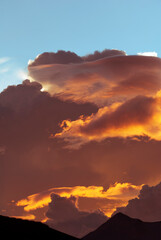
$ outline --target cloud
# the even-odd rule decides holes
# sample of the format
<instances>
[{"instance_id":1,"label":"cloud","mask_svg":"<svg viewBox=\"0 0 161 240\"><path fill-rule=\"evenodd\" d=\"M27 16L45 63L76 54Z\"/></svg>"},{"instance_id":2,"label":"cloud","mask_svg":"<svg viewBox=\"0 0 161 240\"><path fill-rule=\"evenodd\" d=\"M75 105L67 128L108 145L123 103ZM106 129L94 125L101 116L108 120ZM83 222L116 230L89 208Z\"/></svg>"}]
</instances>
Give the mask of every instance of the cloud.
<instances>
[{"instance_id":1,"label":"cloud","mask_svg":"<svg viewBox=\"0 0 161 240\"><path fill-rule=\"evenodd\" d=\"M57 230L62 231L70 235L81 238L82 237L102 224L107 220L107 217L100 211L90 212L80 211L77 205L77 198L73 196L69 197L71 198L61 197L56 194L52 194L51 197L51 203L49 204L49 208L46 214L48 218L47 222L46 223L51 227Z\"/></svg>"},{"instance_id":2,"label":"cloud","mask_svg":"<svg viewBox=\"0 0 161 240\"><path fill-rule=\"evenodd\" d=\"M104 58L108 57L119 56L124 56L127 54L123 51L114 49L110 50L112 49L106 49L101 52L97 51L96 51L92 54L87 55L82 57L83 60L87 62L89 61L93 61Z\"/></svg>"},{"instance_id":3,"label":"cloud","mask_svg":"<svg viewBox=\"0 0 161 240\"><path fill-rule=\"evenodd\" d=\"M30 67L35 66L47 64L64 64L75 63L79 63L83 61L78 55L74 53L69 51L67 52L61 50L56 53L50 52L46 52L37 56L34 61L29 60L29 65Z\"/></svg>"},{"instance_id":4,"label":"cloud","mask_svg":"<svg viewBox=\"0 0 161 240\"><path fill-rule=\"evenodd\" d=\"M119 137L125 138L130 137L142 136L146 135L150 138L158 140L161 140L161 130L160 126L161 122L160 99L160 93L158 93L156 98L140 96L138 96L125 102L121 104L114 104L108 107L100 108L98 112L88 117L81 116L77 121L64 120L60 126L63 128L62 132L56 134L55 137L62 138L68 142L67 148L79 148L81 145L93 140L100 141L106 138Z\"/></svg>"},{"instance_id":5,"label":"cloud","mask_svg":"<svg viewBox=\"0 0 161 240\"><path fill-rule=\"evenodd\" d=\"M160 142L139 138L139 141L128 139L126 141L117 138L105 139L100 142L90 142L75 151L64 149L64 142L59 138L50 139L50 135L60 131L59 123L68 118L72 122L77 120L80 115L86 116L90 116L99 110L94 104L80 104L67 101L65 102L50 95L49 93L41 91L42 87L40 83L32 82L26 80L21 84L9 87L0 94L0 144L1 148L0 161L1 166L0 171L0 187L2 190L2 196L0 200L0 208L5 211L5 215L16 216L24 216L30 213L36 216L36 220L41 220L45 218L44 213L50 200L51 191L60 194L66 194L61 196L70 196L68 194L79 195L79 202L86 212L92 204L92 210L99 208L109 216L114 211L116 207L121 206L131 198L136 196L131 194L124 200L125 191L114 199L108 191L108 197L106 191L114 182L126 183L130 182L132 185L139 186L144 183L147 184L153 184L158 182L160 178ZM39 193L51 188L52 185L55 190L47 191L47 195L49 200L44 207L31 210L27 212L24 209L33 207L34 204L44 204L42 195L32 198L33 202L26 197ZM15 204L8 205L13 199L17 202L22 199L26 199L28 203L24 206L19 206L15 208ZM75 186L101 186L101 188L90 189L82 188L75 188ZM103 197L98 199L91 197L89 198L89 194L95 194ZM63 193L59 189L63 186L70 188ZM126 186L120 185L121 189ZM136 189L137 194L140 191Z\"/></svg>"},{"instance_id":6,"label":"cloud","mask_svg":"<svg viewBox=\"0 0 161 240\"><path fill-rule=\"evenodd\" d=\"M72 196L76 198L79 205L79 199L85 199L86 202L89 202L89 199L95 199L96 201L94 205L95 207L91 210L95 210L98 208L95 206L99 205L99 208L105 215L110 216L115 209L119 206L123 206L127 204L128 200L138 195L139 192L142 187L142 185L137 186L129 183L114 183L116 184L112 185L106 190L101 186L89 186L87 187L83 186L65 187L55 188L51 188L45 191L31 195L24 199L19 200L14 204L18 207L24 207L24 213L26 212L28 216L29 212L37 215L34 211L37 209L43 208L47 206L51 201L50 195L53 193L57 194L62 197L70 198ZM101 201L106 199L106 202ZM84 210L86 204L83 207Z\"/></svg>"},{"instance_id":7,"label":"cloud","mask_svg":"<svg viewBox=\"0 0 161 240\"><path fill-rule=\"evenodd\" d=\"M150 56L157 57L157 54L154 50L153 52L148 52L138 53L138 55L146 56Z\"/></svg>"},{"instance_id":8,"label":"cloud","mask_svg":"<svg viewBox=\"0 0 161 240\"><path fill-rule=\"evenodd\" d=\"M126 207L118 208L116 212L113 214L115 214L118 212L122 212L134 218L138 218L144 221L152 222L155 221L161 221L161 183L157 184L159 185L153 186L144 185L138 197L131 200L129 200L129 202L127 206Z\"/></svg>"},{"instance_id":9,"label":"cloud","mask_svg":"<svg viewBox=\"0 0 161 240\"><path fill-rule=\"evenodd\" d=\"M78 102L91 102L96 104L99 108L98 112L87 117L81 115L75 122L68 119L59 124L62 128L62 132L56 134L51 136L63 139L67 144L67 148L73 149L77 149L82 145L94 140L101 141L107 138L119 137L124 138L131 137L136 139L141 137L146 136L150 139L161 140L160 127L160 96L161 83L160 79L161 73L161 59L147 55L151 53L143 53L147 56L127 56L123 51L113 50L106 50L102 51L81 58L85 61L66 64L59 64L47 61L51 53L48 54L48 57L42 56L44 61L35 66L29 64L29 75L42 84L44 88L52 94L64 100L70 100ZM69 52L63 52L64 55L68 56ZM53 53L56 57L58 53ZM41 58L41 54L38 58Z\"/></svg>"},{"instance_id":10,"label":"cloud","mask_svg":"<svg viewBox=\"0 0 161 240\"><path fill-rule=\"evenodd\" d=\"M9 61L11 59L8 57L1 57L0 60L0 64L3 64Z\"/></svg>"},{"instance_id":11,"label":"cloud","mask_svg":"<svg viewBox=\"0 0 161 240\"><path fill-rule=\"evenodd\" d=\"M9 68L7 67L2 68L0 70L0 74L3 74L9 71Z\"/></svg>"},{"instance_id":12,"label":"cloud","mask_svg":"<svg viewBox=\"0 0 161 240\"><path fill-rule=\"evenodd\" d=\"M64 100L69 100L81 102L88 101L97 104L99 108L98 112L87 117L82 115L75 121L65 120L61 123L62 131L54 136L63 139L67 142L67 148L74 149L78 149L81 145L93 140L97 141L101 141L106 138L119 137L125 138L129 137L136 138L142 136L146 136L150 139L161 140L160 127L160 98L161 80L160 82L161 70L161 59L152 57L147 57L148 52L143 54L147 56L126 56L124 52L116 50L104 50L103 52L99 52L83 57L81 62L68 63L62 62L63 56L70 58L74 53L65 52L51 53L39 55L29 67L29 75L34 79L40 82L47 91ZM60 56L59 65L55 56ZM49 62L50 56L52 60Z\"/></svg>"},{"instance_id":13,"label":"cloud","mask_svg":"<svg viewBox=\"0 0 161 240\"><path fill-rule=\"evenodd\" d=\"M10 86L2 92L0 94L0 165L1 163L0 172L0 188L3 189L3 196L0 200L0 209L8 209L7 203L11 201L20 199L29 194L49 188L55 181L55 186L64 185L64 178L70 179L67 184L71 185L72 181L68 176L70 171L78 172L77 167L67 161L66 160L71 153L67 154L61 150L62 143L58 141L54 141L49 138L50 134L54 131L55 133L60 129L58 123L68 117L73 120L79 117L80 113L87 115L97 110L97 107L91 104L78 104L70 102L64 102L54 97L52 97L46 92L41 92L42 86L38 83L35 82L31 83L28 79L22 83L16 86ZM87 175L91 173L91 177L93 174L88 166L85 171ZM37 180L42 173L43 179L43 184ZM80 173L76 174L80 180ZM31 184L34 180L37 184ZM74 155L71 159L75 158ZM77 184L81 184L79 181Z\"/></svg>"},{"instance_id":14,"label":"cloud","mask_svg":"<svg viewBox=\"0 0 161 240\"><path fill-rule=\"evenodd\" d=\"M17 216L10 216L12 217L20 219L29 220L34 220L35 218L35 216L31 214L30 215L20 216L15 215Z\"/></svg>"},{"instance_id":15,"label":"cloud","mask_svg":"<svg viewBox=\"0 0 161 240\"><path fill-rule=\"evenodd\" d=\"M60 64L64 64L79 63L91 61L93 61L107 57L116 56L123 56L127 54L123 51L112 49L114 50L109 49L105 49L103 52L96 51L92 54L87 55L82 57L78 56L77 54L73 52L60 50L56 53L52 52L45 52L41 54L38 55L35 59L36 60L29 60L29 67L37 66L39 65Z\"/></svg>"},{"instance_id":16,"label":"cloud","mask_svg":"<svg viewBox=\"0 0 161 240\"><path fill-rule=\"evenodd\" d=\"M0 204L1 214L12 216L35 216L35 220L44 220L50 199L50 194L54 192L62 197L70 198L71 194L76 197L80 211L92 212L99 208L109 217L117 207L125 206L129 199L136 197L140 189L134 187L130 188L131 184L138 187L144 184L156 185L160 180L160 171L161 167L160 156L161 143L159 139L160 129L160 59L155 57L137 56L124 56L117 52L111 57L109 52L94 55L91 61L82 59L80 63L72 62L61 64L44 62L39 65L29 67L30 74L37 77L38 82L31 82L27 80L16 86L10 86L0 93L0 144L2 148L0 156L0 185L1 193ZM14 206L23 198L25 205ZM53 137L57 133L61 133L63 137ZM68 148L65 148L66 143L63 139L67 140ZM112 188L110 187L116 183L118 184ZM91 190L88 186L94 186ZM62 128L59 126L63 121ZM14 198L15 203L11 202Z\"/></svg>"},{"instance_id":17,"label":"cloud","mask_svg":"<svg viewBox=\"0 0 161 240\"><path fill-rule=\"evenodd\" d=\"M161 60L155 57L139 56L128 56L119 54L121 55L104 57L97 60L85 61L80 63L60 64L53 63L47 64L40 64L35 66L29 65L28 68L30 77L42 84L44 89L54 95L55 94L59 97L65 100L69 99L82 102L89 101L100 106L105 106L117 102L121 102L136 97L137 95L152 96L161 88L160 78L161 72ZM104 55L100 52L100 56Z\"/></svg>"}]
</instances>

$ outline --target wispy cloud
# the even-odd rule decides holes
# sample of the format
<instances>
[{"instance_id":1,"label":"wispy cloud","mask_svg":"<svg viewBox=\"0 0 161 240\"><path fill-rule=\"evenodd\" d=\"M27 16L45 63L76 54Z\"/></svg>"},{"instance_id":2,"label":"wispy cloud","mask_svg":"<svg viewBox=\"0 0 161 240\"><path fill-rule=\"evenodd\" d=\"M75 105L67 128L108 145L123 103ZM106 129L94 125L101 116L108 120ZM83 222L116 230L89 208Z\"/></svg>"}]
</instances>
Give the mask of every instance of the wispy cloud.
<instances>
[{"instance_id":1,"label":"wispy cloud","mask_svg":"<svg viewBox=\"0 0 161 240\"><path fill-rule=\"evenodd\" d=\"M0 74L1 74L5 73L9 71L9 68L7 67L3 67L5 68L0 68Z\"/></svg>"},{"instance_id":2,"label":"wispy cloud","mask_svg":"<svg viewBox=\"0 0 161 240\"><path fill-rule=\"evenodd\" d=\"M3 64L9 61L11 58L7 57L1 57L0 60L0 64Z\"/></svg>"}]
</instances>

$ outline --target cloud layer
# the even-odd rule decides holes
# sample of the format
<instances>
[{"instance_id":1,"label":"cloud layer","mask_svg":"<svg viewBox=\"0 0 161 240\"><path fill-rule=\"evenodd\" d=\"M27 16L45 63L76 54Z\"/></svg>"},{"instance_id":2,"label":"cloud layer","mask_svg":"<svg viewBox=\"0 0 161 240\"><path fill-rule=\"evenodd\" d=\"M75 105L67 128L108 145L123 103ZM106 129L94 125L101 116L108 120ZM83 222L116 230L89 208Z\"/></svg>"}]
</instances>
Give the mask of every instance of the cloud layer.
<instances>
[{"instance_id":1,"label":"cloud layer","mask_svg":"<svg viewBox=\"0 0 161 240\"><path fill-rule=\"evenodd\" d=\"M117 210L114 214L118 212L122 212L134 218L138 218L144 221L148 221L150 222L157 221L161 221L161 183L158 184L158 185L150 187L151 186L145 185L144 185L138 197L129 201L128 205L126 207L118 208Z\"/></svg>"},{"instance_id":2,"label":"cloud layer","mask_svg":"<svg viewBox=\"0 0 161 240\"><path fill-rule=\"evenodd\" d=\"M140 142L133 140L124 141L116 139L107 140L86 145L76 151L71 151L64 149L64 143L57 139L50 138L51 134L58 132L60 130L59 123L64 119L70 116L70 121L76 121L81 114L91 117L91 113L95 114L99 109L91 104L78 104L70 102L65 102L51 96L46 92L41 91L42 86L38 83L26 80L23 84L9 87L0 94L1 128L0 144L1 148L1 152L0 156L1 160L1 188L3 192L2 197L0 200L1 212L11 216L17 216L33 218L35 215L37 220L44 219L44 213L46 210L42 208L35 209L36 212L24 212L24 207L27 208L28 203L24 206L22 205L15 209L15 205L12 200L17 201L38 192L42 192L52 186L56 188L64 186L71 187L73 195L75 186L101 185L101 189L105 188L109 188L110 184L117 181L122 183L131 182L135 185L140 185L143 183L153 183L159 179L160 173L160 142L148 142L140 138ZM92 206L92 210L96 209L98 205L109 216L115 208L125 203L124 197L125 193L116 199L112 199L104 194L98 193L103 197L96 201L87 194L83 197L79 187L79 201L86 211ZM40 198L37 196L34 201L38 204L44 206L44 198L42 202L41 193ZM47 192L48 200L45 207L49 204L51 191ZM149 174L153 171L153 177ZM99 157L99 166L97 163ZM153 165L151 160L153 157Z\"/></svg>"},{"instance_id":3,"label":"cloud layer","mask_svg":"<svg viewBox=\"0 0 161 240\"><path fill-rule=\"evenodd\" d=\"M87 61L83 61L80 63L70 63L65 64L60 62L47 64L48 62L48 57L46 58L42 55L44 60L37 63L40 58L41 61L41 54L28 68L30 77L42 84L44 88L52 94L58 94L58 96L64 99L71 99L75 101L89 101L102 106L116 102L121 102L135 97L138 95L151 96L160 90L161 84L160 85L161 67L161 60L155 57L139 56L126 56L118 53L118 57L117 55L105 57L95 60L95 54L91 55L93 60L89 61L88 57L84 57ZM64 54L68 56L68 52ZM104 55L101 52L100 56Z\"/></svg>"},{"instance_id":4,"label":"cloud layer","mask_svg":"<svg viewBox=\"0 0 161 240\"><path fill-rule=\"evenodd\" d=\"M63 131L55 135L55 137L62 138L69 143L68 148L79 148L81 145L93 140L100 141L106 138L120 137L124 138L128 137L135 138L142 136L147 136L152 139L161 140L161 127L160 129L161 121L160 100L160 96L155 98L142 96L138 96L129 100L122 104L114 104L109 107L100 108L96 114L93 114L89 117L80 117L77 121L64 120L61 125Z\"/></svg>"},{"instance_id":5,"label":"cloud layer","mask_svg":"<svg viewBox=\"0 0 161 240\"><path fill-rule=\"evenodd\" d=\"M99 200L97 199L113 200L113 205L111 205L111 209L105 210L106 211L102 210L109 217L111 213L117 204L120 205L120 204L125 205L129 199L130 199L138 195L139 192L142 187L142 185L137 186L129 183L114 183L116 184L112 185L105 191L103 187L101 186L89 186L87 187L83 186L65 187L55 188L51 188L45 191L31 195L24 199L19 200L15 203L17 207L21 206L24 207L24 211L28 213L40 208L43 208L49 204L51 200L49 196L53 193L57 194L62 197L66 197L69 198L73 196L77 198L85 198L94 199ZM101 210L101 205L100 208Z\"/></svg>"},{"instance_id":6,"label":"cloud layer","mask_svg":"<svg viewBox=\"0 0 161 240\"><path fill-rule=\"evenodd\" d=\"M161 70L161 61L158 57L136 56L127 56L122 52L107 51L101 53L97 52L88 56L82 57L82 62L74 61L65 63L57 60L56 56L60 57L66 55L67 58L72 59L73 53L68 52L48 53L48 58L41 54L29 67L29 73L32 78L39 82L52 94L65 100L70 99L74 101L88 101L97 104L99 108L98 112L87 118L81 115L77 121L64 120L61 125L63 131L55 136L65 139L69 143L67 147L78 148L82 145L92 140L100 141L106 138L117 137L124 137L147 136L152 139L161 140L161 134L160 123L161 115L160 108ZM49 64L49 58L50 54L52 59Z\"/></svg>"},{"instance_id":7,"label":"cloud layer","mask_svg":"<svg viewBox=\"0 0 161 240\"><path fill-rule=\"evenodd\" d=\"M0 214L38 220L44 220L47 211L51 193L57 194L61 197L70 198L72 194L77 200L78 211L88 213L99 208L105 215L110 216L118 207L125 206L130 198L135 198L138 194L142 184L156 185L160 180L160 171L161 167L160 156L160 123L161 119L160 114L160 59L156 57L138 56L126 56L125 52L114 50L106 50L102 52L96 52L88 56L80 57L73 53L61 51L57 53L40 54L29 66L29 74L38 81L32 81L27 80L16 86L10 86L0 93L0 185L1 192L0 205Z\"/></svg>"}]
</instances>

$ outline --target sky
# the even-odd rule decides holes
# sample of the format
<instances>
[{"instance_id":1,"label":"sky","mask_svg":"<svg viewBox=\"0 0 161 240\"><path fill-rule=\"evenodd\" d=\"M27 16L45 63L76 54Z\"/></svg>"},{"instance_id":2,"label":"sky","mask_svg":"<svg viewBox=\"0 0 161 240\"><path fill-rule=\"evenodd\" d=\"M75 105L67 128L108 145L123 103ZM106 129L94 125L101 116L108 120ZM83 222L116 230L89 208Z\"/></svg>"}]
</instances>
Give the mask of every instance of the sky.
<instances>
[{"instance_id":1,"label":"sky","mask_svg":"<svg viewBox=\"0 0 161 240\"><path fill-rule=\"evenodd\" d=\"M82 1L78 0L62 0L58 1L54 0L41 1L35 0L24 1L18 0L13 1L9 0L1 0L0 3L1 14L0 19L1 26L0 53L0 58L8 57L10 60L5 66L5 70L8 68L8 72L3 70L1 74L2 78L1 90L9 84L21 82L27 71L27 64L30 59L34 59L39 53L61 50L72 51L81 56L94 52L96 50L102 51L106 48L123 50L130 54L136 54L139 52L157 52L158 56L161 56L160 40L161 42L160 23L161 19L160 12L161 4L160 0L150 1L151 0L132 1L124 0L120 2L119 0L108 1L104 0L99 1L95 0ZM4 65L0 67L4 69ZM13 76L11 81L11 75Z\"/></svg>"},{"instance_id":2,"label":"sky","mask_svg":"<svg viewBox=\"0 0 161 240\"><path fill-rule=\"evenodd\" d=\"M161 37L160 25L161 19L160 13L161 4L159 0L152 1L115 1L76 0L62 1L17 1L0 0L1 13L0 18L1 27L0 50L0 197L0 214L25 219L41 221L56 229L77 237L81 237L98 227L119 210L130 216L146 221L161 221L160 205L161 185L161 165L160 161L161 137L161 51L160 43Z\"/></svg>"}]
</instances>

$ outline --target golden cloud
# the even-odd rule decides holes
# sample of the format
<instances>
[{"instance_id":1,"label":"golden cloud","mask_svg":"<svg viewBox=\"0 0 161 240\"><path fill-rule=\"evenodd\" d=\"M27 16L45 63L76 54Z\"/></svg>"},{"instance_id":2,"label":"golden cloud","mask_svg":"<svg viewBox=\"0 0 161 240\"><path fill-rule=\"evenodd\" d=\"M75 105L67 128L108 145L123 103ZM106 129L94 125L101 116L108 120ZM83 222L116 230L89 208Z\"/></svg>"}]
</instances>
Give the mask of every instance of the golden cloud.
<instances>
[{"instance_id":1,"label":"golden cloud","mask_svg":"<svg viewBox=\"0 0 161 240\"><path fill-rule=\"evenodd\" d=\"M36 217L32 214L27 214L29 215L16 216L18 215L14 216L10 216L18 219L29 220L34 220L35 218Z\"/></svg>"},{"instance_id":2,"label":"golden cloud","mask_svg":"<svg viewBox=\"0 0 161 240\"><path fill-rule=\"evenodd\" d=\"M160 90L155 97L138 96L132 99L126 101L122 103L115 103L110 106L107 106L99 109L97 113L87 117L82 116L78 119L74 121L64 120L61 124L62 132L58 133L54 136L50 137L62 138L68 143L67 148L79 148L83 144L93 140L100 141L106 138L110 138L117 137L125 138L129 137L137 139L136 135L137 136L148 136L150 139L161 140L161 105Z\"/></svg>"},{"instance_id":3,"label":"golden cloud","mask_svg":"<svg viewBox=\"0 0 161 240\"><path fill-rule=\"evenodd\" d=\"M69 198L73 196L79 199L80 198L102 199L114 200L113 205L111 205L111 209L105 209L105 214L108 215L112 213L118 206L124 206L128 203L128 200L133 198L137 196L143 185L141 185L137 186L129 183L114 183L116 184L112 185L105 191L103 187L101 186L87 186L89 187L81 186L69 187L51 188L45 191L31 195L24 199L19 200L16 204L16 206L19 206L24 207L24 211L26 212L30 212L40 208L44 208L46 206L51 202L51 197L49 196L53 193L55 193L61 196L61 197L65 197ZM121 205L119 201L116 205L116 202L119 200L121 200Z\"/></svg>"}]
</instances>

